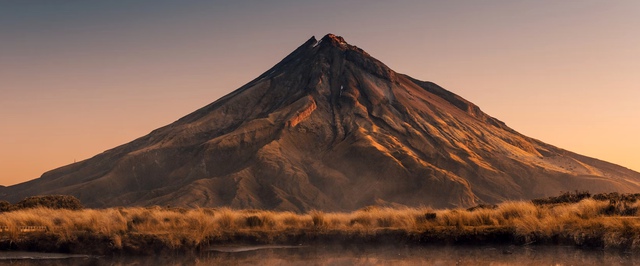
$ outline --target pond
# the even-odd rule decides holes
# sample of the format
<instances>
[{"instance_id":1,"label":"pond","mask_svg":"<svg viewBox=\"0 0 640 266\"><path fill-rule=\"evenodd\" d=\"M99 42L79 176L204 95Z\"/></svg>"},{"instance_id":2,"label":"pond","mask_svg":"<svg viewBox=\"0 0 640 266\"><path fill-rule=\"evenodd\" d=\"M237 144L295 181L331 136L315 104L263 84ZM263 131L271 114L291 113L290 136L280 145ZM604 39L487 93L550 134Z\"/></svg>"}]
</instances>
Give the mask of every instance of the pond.
<instances>
[{"instance_id":1,"label":"pond","mask_svg":"<svg viewBox=\"0 0 640 266\"><path fill-rule=\"evenodd\" d=\"M617 251L583 250L566 246L448 246L444 247L432 246L348 246L333 245L329 246L224 246L214 247L198 255L168 254L157 256L97 256L17 252L0 252L0 265L156 265L308 265L520 265L636 265L640 263L640 254L626 253Z\"/></svg>"}]
</instances>

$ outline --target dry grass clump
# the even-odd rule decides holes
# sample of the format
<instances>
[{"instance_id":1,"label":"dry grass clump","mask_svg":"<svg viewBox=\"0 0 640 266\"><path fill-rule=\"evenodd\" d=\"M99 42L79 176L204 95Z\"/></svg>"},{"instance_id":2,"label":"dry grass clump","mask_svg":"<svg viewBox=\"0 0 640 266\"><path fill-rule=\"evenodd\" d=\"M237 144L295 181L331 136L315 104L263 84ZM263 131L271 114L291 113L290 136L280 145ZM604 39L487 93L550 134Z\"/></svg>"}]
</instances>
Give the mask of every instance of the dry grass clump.
<instances>
[{"instance_id":1,"label":"dry grass clump","mask_svg":"<svg viewBox=\"0 0 640 266\"><path fill-rule=\"evenodd\" d=\"M228 208L210 209L206 208L186 209L152 207L146 208L142 207L76 210L36 208L0 213L0 238L15 243L31 238L53 239L59 245L92 240L93 245L106 245L111 251L126 250L139 251L150 245L157 245L172 250L194 248L213 243L250 240L261 242L285 241L302 237L330 235L361 236L373 237L391 232L400 232L403 236L421 243L436 239L444 242L461 240L482 243L493 236L521 243L570 243L582 246L613 247L640 249L640 217L636 217L640 202L620 199L600 200L585 198L578 202L571 203L535 204L531 202L505 202L496 206L488 205L478 208L435 210L428 208L401 208L370 207L351 212L325 212L316 210L303 214L257 210L235 210ZM24 226L38 226L46 229L36 232L25 232ZM294 238L281 238L284 234Z\"/></svg>"}]
</instances>

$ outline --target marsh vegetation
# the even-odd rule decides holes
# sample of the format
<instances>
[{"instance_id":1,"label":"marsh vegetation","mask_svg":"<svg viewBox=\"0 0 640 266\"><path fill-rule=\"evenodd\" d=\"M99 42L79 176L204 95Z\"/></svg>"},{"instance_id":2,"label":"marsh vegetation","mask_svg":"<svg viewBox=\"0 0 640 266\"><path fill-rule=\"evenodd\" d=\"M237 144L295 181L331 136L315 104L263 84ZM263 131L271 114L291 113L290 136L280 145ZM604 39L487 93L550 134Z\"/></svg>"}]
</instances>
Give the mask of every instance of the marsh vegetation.
<instances>
[{"instance_id":1,"label":"marsh vegetation","mask_svg":"<svg viewBox=\"0 0 640 266\"><path fill-rule=\"evenodd\" d=\"M568 244L582 247L633 250L640 250L640 220L637 215L640 204L634 195L600 194L567 201L562 200L505 202L497 205L482 205L467 209L435 210L427 207L417 208L396 208L368 207L352 212L332 212L312 211L304 214L258 210L234 210L227 208L208 209L202 208L193 209L150 207L69 210L38 207L0 213L0 248L4 250L25 250L101 254L150 254L169 251L195 251L205 249L211 245L230 244L283 244L287 245L341 243L364 244L395 243L423 245L434 244L505 244L526 245L549 244ZM575 198L570 194L562 196Z\"/></svg>"}]
</instances>

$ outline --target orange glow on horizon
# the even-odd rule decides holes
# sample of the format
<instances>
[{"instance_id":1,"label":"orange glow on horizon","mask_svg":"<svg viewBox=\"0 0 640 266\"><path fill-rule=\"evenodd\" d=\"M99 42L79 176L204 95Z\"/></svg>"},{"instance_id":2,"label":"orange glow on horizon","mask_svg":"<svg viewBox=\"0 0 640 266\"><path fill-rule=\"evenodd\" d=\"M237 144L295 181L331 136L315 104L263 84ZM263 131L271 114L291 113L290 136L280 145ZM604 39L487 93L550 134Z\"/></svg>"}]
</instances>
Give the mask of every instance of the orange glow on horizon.
<instances>
[{"instance_id":1,"label":"orange glow on horizon","mask_svg":"<svg viewBox=\"0 0 640 266\"><path fill-rule=\"evenodd\" d=\"M166 125L238 88L264 72L313 35L317 38L329 32L342 36L348 43L356 45L397 71L421 80L432 81L476 104L484 111L522 134L577 153L607 161L640 171L639 142L640 57L640 1L626 0L611 2L588 0L578 2L554 1L510 2L491 0L482 3L398 1L394 2L341 1L253 3L162 3L151 1L134 4L121 0L98 3L72 2L54 5L44 0L36 0L32 6L15 0L0 3L0 70L0 185L11 185L39 177L43 172L88 158L142 136L159 127Z\"/></svg>"}]
</instances>

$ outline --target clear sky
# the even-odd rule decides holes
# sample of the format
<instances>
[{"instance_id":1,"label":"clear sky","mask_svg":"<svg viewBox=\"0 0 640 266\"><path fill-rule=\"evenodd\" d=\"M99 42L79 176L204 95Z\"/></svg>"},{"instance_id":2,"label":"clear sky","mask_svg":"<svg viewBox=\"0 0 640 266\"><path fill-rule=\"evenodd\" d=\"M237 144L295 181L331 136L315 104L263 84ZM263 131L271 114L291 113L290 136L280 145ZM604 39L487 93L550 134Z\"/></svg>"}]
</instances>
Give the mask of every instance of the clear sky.
<instances>
[{"instance_id":1,"label":"clear sky","mask_svg":"<svg viewBox=\"0 0 640 266\"><path fill-rule=\"evenodd\" d=\"M422 80L433 81L475 103L485 111L521 133L569 150L640 170L640 0L571 1L543 0L360 1L352 0L295 1L291 0L261 1L112 0L104 1L66 0L0 1L0 185L10 185L39 177L43 172L84 159L144 135L156 128L166 125L236 89L265 71L313 35L319 38L328 33L341 34L349 43L359 46L395 70Z\"/></svg>"}]
</instances>

